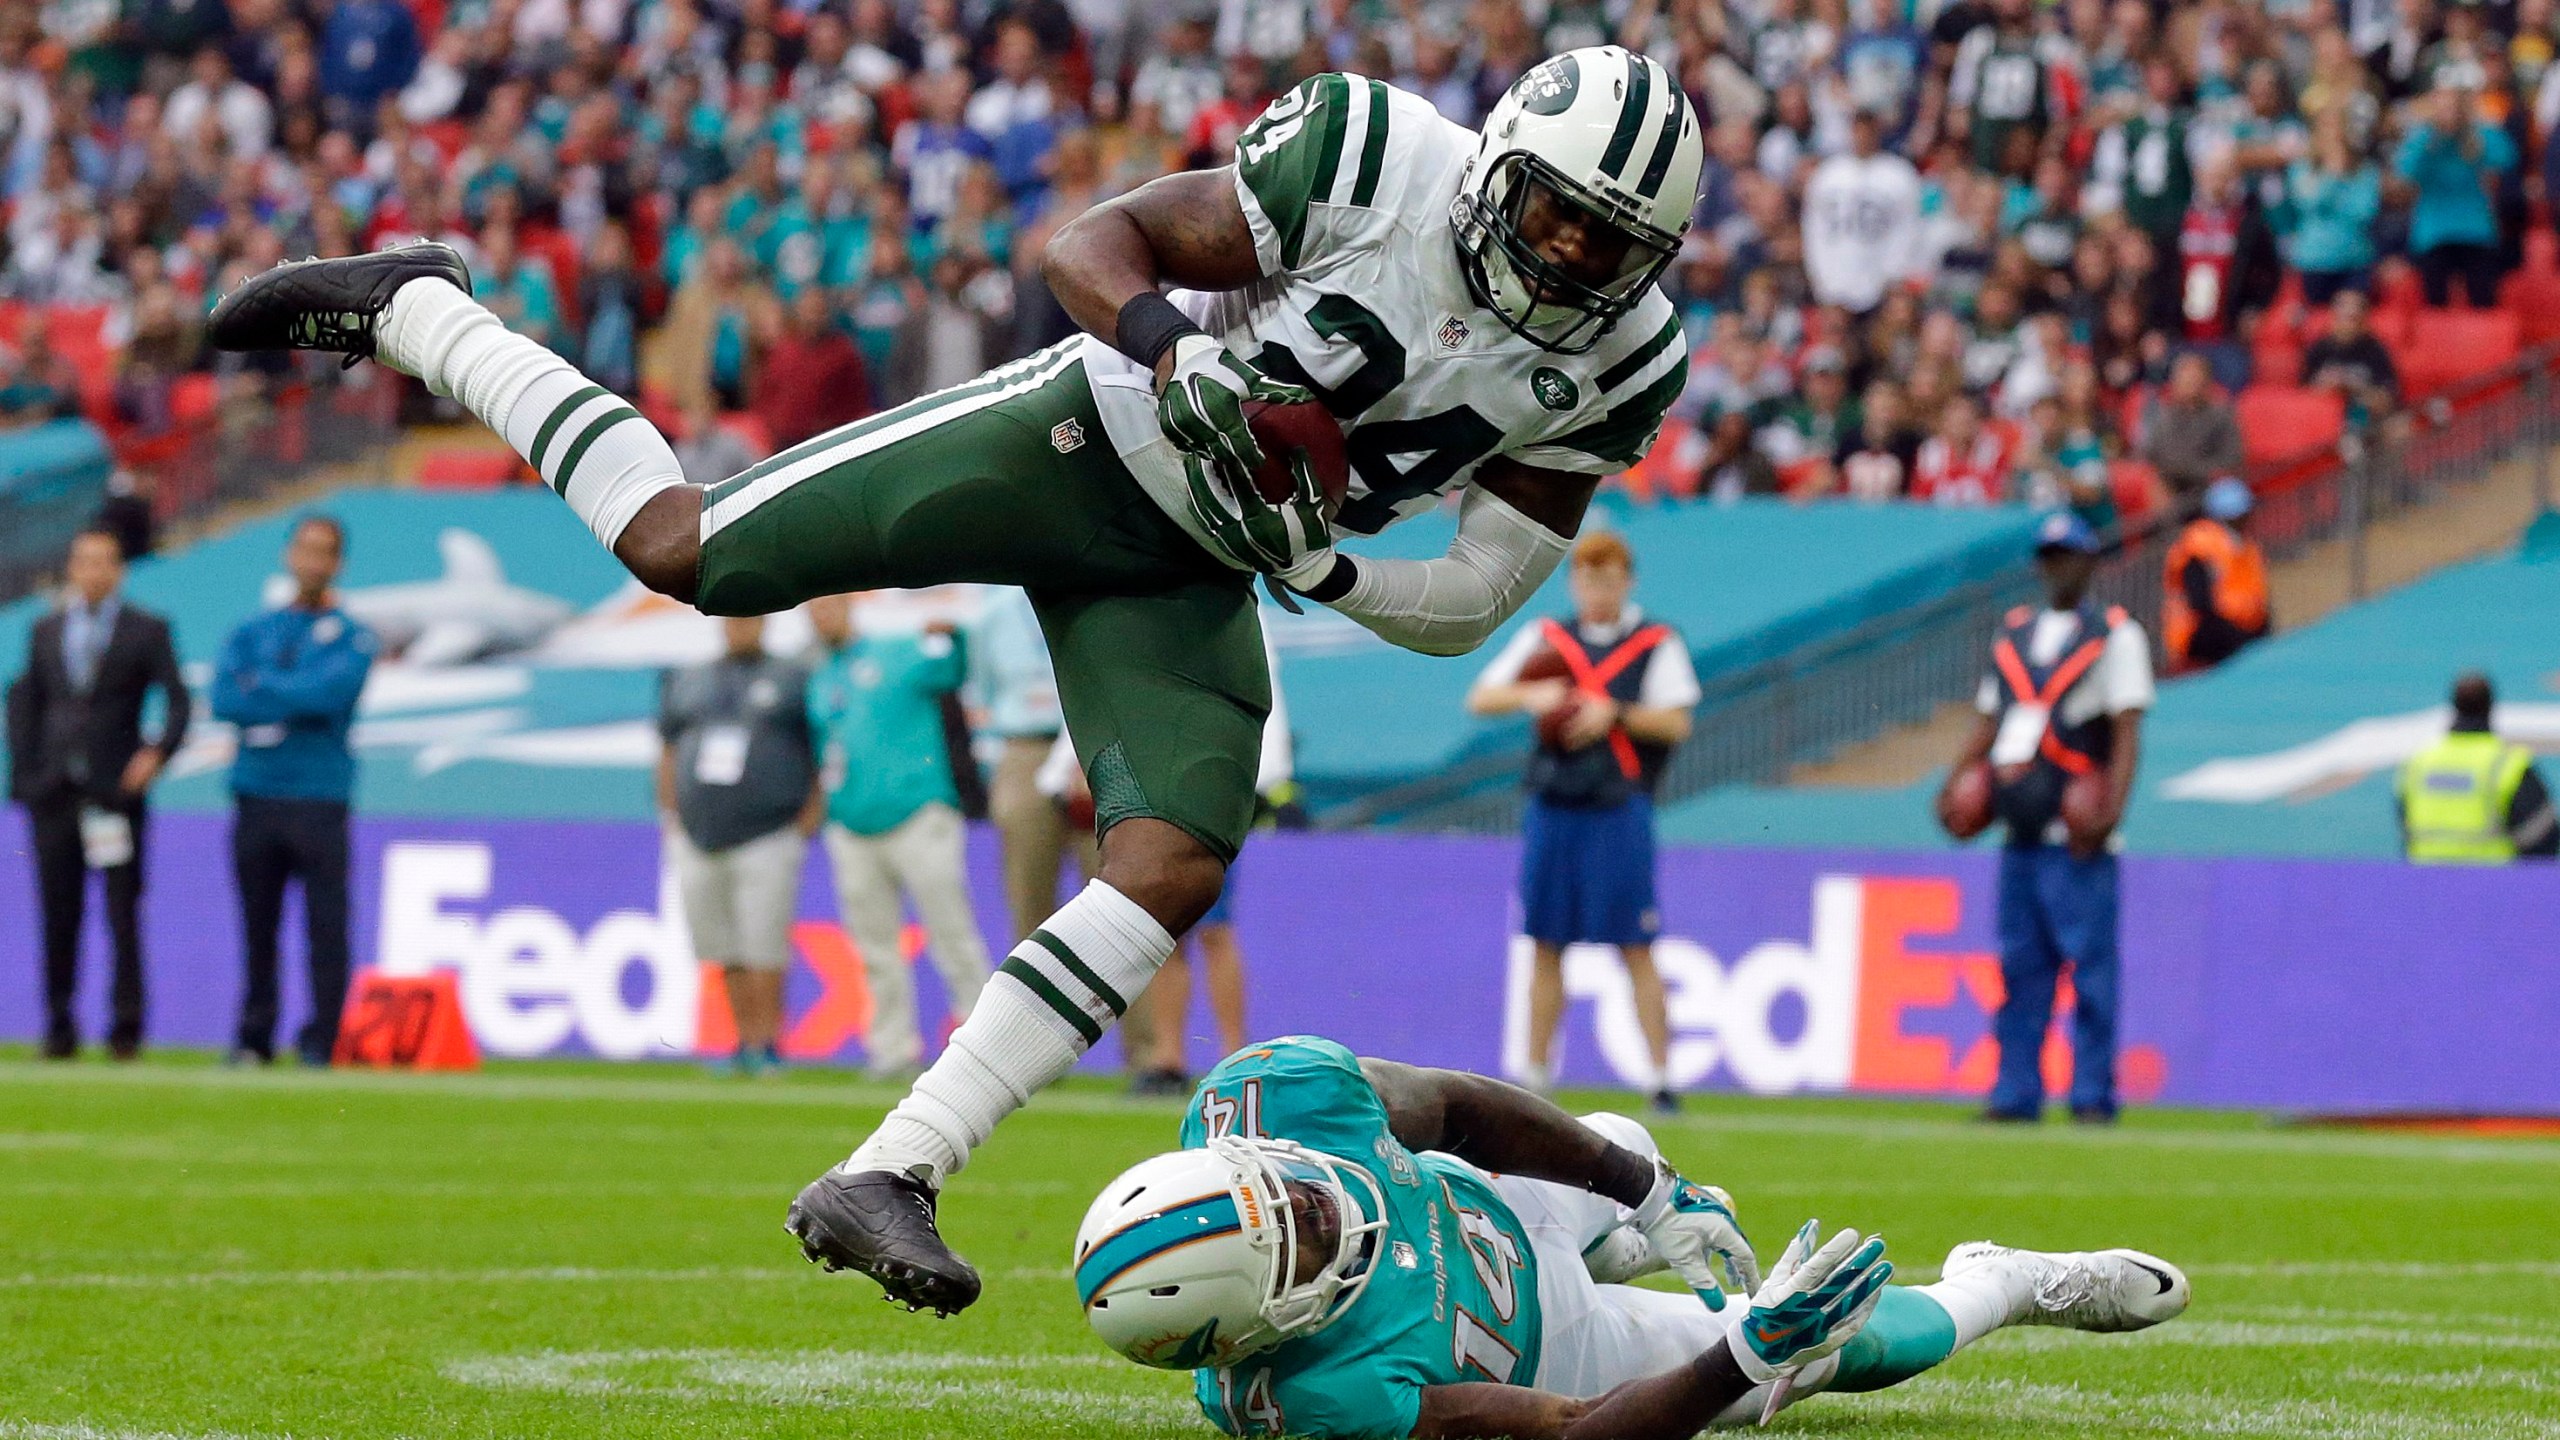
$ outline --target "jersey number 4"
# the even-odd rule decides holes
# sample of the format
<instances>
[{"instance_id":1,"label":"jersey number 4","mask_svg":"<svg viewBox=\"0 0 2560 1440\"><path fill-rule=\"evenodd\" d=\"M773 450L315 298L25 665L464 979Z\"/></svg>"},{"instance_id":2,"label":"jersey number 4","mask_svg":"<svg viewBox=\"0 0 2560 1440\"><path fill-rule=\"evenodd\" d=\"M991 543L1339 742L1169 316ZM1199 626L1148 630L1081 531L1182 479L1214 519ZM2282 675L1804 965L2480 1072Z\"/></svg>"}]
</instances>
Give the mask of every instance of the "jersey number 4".
<instances>
[{"instance_id":1,"label":"jersey number 4","mask_svg":"<svg viewBox=\"0 0 2560 1440\"><path fill-rule=\"evenodd\" d=\"M1324 339L1351 343L1363 357L1363 363L1337 387L1314 381L1298 355L1279 344L1266 344L1254 362L1269 376L1309 388L1345 426L1347 456L1368 492L1344 503L1335 524L1353 534L1375 534L1393 520L1398 505L1441 488L1460 470L1489 454L1504 436L1501 429L1464 404L1427 416L1360 424L1356 420L1405 380L1408 354L1381 319L1361 303L1345 295L1325 294L1307 311L1308 324ZM1418 455L1410 467L1399 469L1390 456Z\"/></svg>"}]
</instances>

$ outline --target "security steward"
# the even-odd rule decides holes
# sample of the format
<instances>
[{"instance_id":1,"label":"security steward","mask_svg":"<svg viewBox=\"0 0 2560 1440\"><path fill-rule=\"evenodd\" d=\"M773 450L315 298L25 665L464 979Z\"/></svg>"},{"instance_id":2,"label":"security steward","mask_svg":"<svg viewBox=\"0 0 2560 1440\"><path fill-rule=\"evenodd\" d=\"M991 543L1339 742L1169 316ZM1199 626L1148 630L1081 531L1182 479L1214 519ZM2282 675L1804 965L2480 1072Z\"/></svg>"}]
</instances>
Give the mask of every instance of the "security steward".
<instances>
[{"instance_id":1,"label":"security steward","mask_svg":"<svg viewBox=\"0 0 2560 1440\"><path fill-rule=\"evenodd\" d=\"M2010 610L1992 646L1992 666L1976 695L1980 720L1957 757L1947 788L1982 761L1991 767L1994 814L2008 827L1999 869L1998 918L2004 996L1993 1025L2000 1063L1984 1120L2023 1123L2039 1119L2044 1098L2040 1059L2064 965L2070 965L2075 997L2070 1107L2074 1121L2107 1125L2117 1117L2115 1071L2118 1013L2118 869L2115 834L2133 786L2139 758L2141 719L2156 695L2144 628L2120 609L2096 605L2088 595L2101 546L2095 532L2074 514L2045 516L2036 533L2036 558L2047 604ZM2066 798L2094 793L2076 812Z\"/></svg>"},{"instance_id":2,"label":"security steward","mask_svg":"<svg viewBox=\"0 0 2560 1440\"><path fill-rule=\"evenodd\" d=\"M371 632L337 606L334 587L344 559L345 531L334 517L314 514L296 524L283 557L296 589L292 602L246 621L225 641L212 688L214 714L238 726L238 750L229 780L236 807L231 849L243 923L245 975L242 1004L229 1064L271 1063L278 1019L278 937L287 882L301 882L312 1011L295 1038L296 1057L306 1066L327 1066L335 1046L348 980L349 816L356 767L348 736L377 645Z\"/></svg>"},{"instance_id":3,"label":"security steward","mask_svg":"<svg viewBox=\"0 0 2560 1440\"><path fill-rule=\"evenodd\" d=\"M2532 751L2500 739L2490 726L2495 693L2488 677L2474 671L2458 678L2452 690L2453 723L2448 734L2410 759L2397 777L2395 800L2407 860L2419 864L2493 864L2560 858L2560 823L2556 823L2552 796L2533 764Z\"/></svg>"},{"instance_id":4,"label":"security steward","mask_svg":"<svg viewBox=\"0 0 2560 1440\"><path fill-rule=\"evenodd\" d=\"M2255 499L2245 480L2226 475L2206 489L2202 513L2181 532L2166 555L2162 607L2163 645L2170 674L2178 675L2212 668L2271 632L2272 618L2265 555L2248 530Z\"/></svg>"},{"instance_id":5,"label":"security steward","mask_svg":"<svg viewBox=\"0 0 2560 1440\"><path fill-rule=\"evenodd\" d=\"M1576 942L1617 947L1631 980L1635 1010L1650 1051L1652 1106L1659 1113L1679 1108L1668 1074L1668 1005L1651 950L1660 925L1656 899L1653 795L1671 752L1688 737L1701 693L1686 642L1674 627L1648 618L1632 601L1633 554L1621 536L1597 531L1579 539L1568 574L1575 614L1524 627L1478 678L1468 697L1469 711L1480 716L1526 713L1536 722L1537 745L1528 762L1521 893L1524 931L1534 946L1527 1051L1521 1077L1534 1090L1548 1087L1552 1043L1564 1010L1563 950Z\"/></svg>"}]
</instances>

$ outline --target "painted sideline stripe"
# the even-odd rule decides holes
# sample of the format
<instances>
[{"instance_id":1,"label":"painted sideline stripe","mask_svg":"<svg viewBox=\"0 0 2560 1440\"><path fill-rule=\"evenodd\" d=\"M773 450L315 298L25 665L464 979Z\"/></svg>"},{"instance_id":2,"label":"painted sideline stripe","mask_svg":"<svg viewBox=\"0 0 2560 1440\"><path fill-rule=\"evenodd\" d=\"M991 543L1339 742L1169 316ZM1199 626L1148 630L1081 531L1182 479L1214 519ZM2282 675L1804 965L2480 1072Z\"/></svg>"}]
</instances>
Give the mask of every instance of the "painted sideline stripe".
<instances>
[{"instance_id":1,"label":"painted sideline stripe","mask_svg":"<svg viewBox=\"0 0 2560 1440\"><path fill-rule=\"evenodd\" d=\"M1955 1435L1990 1420L2047 1430L2066 1421L2118 1434L2139 1426L2145 1433L2262 1436L2291 1440L2549 1440L2560 1435L2560 1423L2514 1414L2449 1417L2400 1404L2371 1408L2335 1400L2254 1402L2235 1399L2226 1392L2195 1389L2144 1389L2138 1393L2002 1380L1964 1380L1932 1375L1915 1383L1843 1399L1843 1411L1853 1402L1860 1418L1895 1416L1936 1422L1934 1429Z\"/></svg>"},{"instance_id":2,"label":"painted sideline stripe","mask_svg":"<svg viewBox=\"0 0 2560 1440\"><path fill-rule=\"evenodd\" d=\"M814 1266L698 1267L681 1269L560 1267L453 1269L323 1269L276 1271L230 1270L160 1273L23 1274L0 1277L0 1289L177 1289L234 1286L314 1286L382 1284L657 1283L786 1279L821 1274Z\"/></svg>"}]
</instances>

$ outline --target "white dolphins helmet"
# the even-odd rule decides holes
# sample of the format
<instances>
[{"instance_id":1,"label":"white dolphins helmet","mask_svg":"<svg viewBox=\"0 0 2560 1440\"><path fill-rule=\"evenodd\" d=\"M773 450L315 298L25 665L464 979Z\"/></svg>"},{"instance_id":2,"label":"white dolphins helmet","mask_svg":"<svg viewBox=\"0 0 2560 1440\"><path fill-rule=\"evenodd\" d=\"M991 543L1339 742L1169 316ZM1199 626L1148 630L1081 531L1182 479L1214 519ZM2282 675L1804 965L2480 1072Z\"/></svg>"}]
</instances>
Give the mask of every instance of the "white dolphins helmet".
<instances>
[{"instance_id":1,"label":"white dolphins helmet","mask_svg":"<svg viewBox=\"0 0 2560 1440\"><path fill-rule=\"evenodd\" d=\"M1632 307L1675 255L1694 210L1704 151L1697 118L1669 69L1614 45L1568 50L1530 69L1491 111L1453 204L1452 216L1465 270L1480 300L1517 333L1554 352L1587 352ZM1593 284L1543 259L1521 232L1522 215L1540 189L1549 193L1538 202L1584 212L1594 244L1626 241L1612 276Z\"/></svg>"},{"instance_id":2,"label":"white dolphins helmet","mask_svg":"<svg viewBox=\"0 0 2560 1440\"><path fill-rule=\"evenodd\" d=\"M1088 1210L1074 1244L1074 1279L1086 1318L1107 1345L1137 1363L1168 1369L1222 1367L1293 1338L1315 1333L1346 1310L1366 1286L1384 1227L1384 1197L1375 1179L1362 1169L1290 1142L1229 1136L1144 1161L1112 1181ZM1332 1240L1321 1268L1302 1282L1294 1276L1303 1212Z\"/></svg>"}]
</instances>

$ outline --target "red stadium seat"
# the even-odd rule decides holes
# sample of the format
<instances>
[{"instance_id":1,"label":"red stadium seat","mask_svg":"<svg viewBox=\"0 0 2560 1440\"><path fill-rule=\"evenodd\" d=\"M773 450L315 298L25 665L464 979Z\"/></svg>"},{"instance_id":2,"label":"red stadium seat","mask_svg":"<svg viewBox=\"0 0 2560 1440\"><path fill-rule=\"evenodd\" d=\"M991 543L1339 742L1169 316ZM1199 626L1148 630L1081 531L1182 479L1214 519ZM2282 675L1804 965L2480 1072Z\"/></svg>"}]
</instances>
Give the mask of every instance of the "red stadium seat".
<instances>
[{"instance_id":1,"label":"red stadium seat","mask_svg":"<svg viewBox=\"0 0 2560 1440\"><path fill-rule=\"evenodd\" d=\"M2403 315L2412 314L2424 305L2423 287L2415 269L2405 261L2393 260L2384 263L2376 272L2376 311Z\"/></svg>"},{"instance_id":2,"label":"red stadium seat","mask_svg":"<svg viewBox=\"0 0 2560 1440\"><path fill-rule=\"evenodd\" d=\"M2521 350L2523 329L2520 315L2505 310L2485 311L2429 309L2419 311L2414 318L2407 345L2394 356L2401 366L2404 391L2413 397L2445 390L2467 379L2493 371L2513 360Z\"/></svg>"},{"instance_id":3,"label":"red stadium seat","mask_svg":"<svg viewBox=\"0 0 2560 1440\"><path fill-rule=\"evenodd\" d=\"M2256 383L2290 386L2300 383L2304 348L2288 337L2280 336L2270 338L2262 335L2252 349L2252 380Z\"/></svg>"},{"instance_id":4,"label":"red stadium seat","mask_svg":"<svg viewBox=\"0 0 2560 1440\"><path fill-rule=\"evenodd\" d=\"M2166 489L2155 468L2147 462L2129 457L2111 462L2109 469L2110 490L2125 529L2131 530L2149 520L2160 508Z\"/></svg>"},{"instance_id":5,"label":"red stadium seat","mask_svg":"<svg viewBox=\"0 0 2560 1440\"><path fill-rule=\"evenodd\" d=\"M2254 384L2241 392L2236 402L2237 417L2243 434L2245 459L2253 465L2294 457L2317 447L2334 444L2345 429L2345 402L2343 396L2333 390Z\"/></svg>"},{"instance_id":6,"label":"red stadium seat","mask_svg":"<svg viewBox=\"0 0 2560 1440\"><path fill-rule=\"evenodd\" d=\"M2511 274L2501 285L2500 306L2520 319L2522 342L2527 346L2538 346L2560 338L2560 274L2549 274L2526 269Z\"/></svg>"},{"instance_id":7,"label":"red stadium seat","mask_svg":"<svg viewBox=\"0 0 2560 1440\"><path fill-rule=\"evenodd\" d=\"M427 452L420 460L416 481L418 488L442 491L467 491L496 489L514 483L522 472L524 463L513 452L480 446L442 448Z\"/></svg>"},{"instance_id":8,"label":"red stadium seat","mask_svg":"<svg viewBox=\"0 0 2560 1440\"><path fill-rule=\"evenodd\" d=\"M720 427L741 439L758 458L770 456L776 449L770 429L762 418L749 411L725 412L719 418Z\"/></svg>"},{"instance_id":9,"label":"red stadium seat","mask_svg":"<svg viewBox=\"0 0 2560 1440\"><path fill-rule=\"evenodd\" d=\"M2524 233L2522 247L2523 258L2521 268L2524 273L2546 276L2560 277L2560 236L2547 226L2537 226Z\"/></svg>"},{"instance_id":10,"label":"red stadium seat","mask_svg":"<svg viewBox=\"0 0 2560 1440\"><path fill-rule=\"evenodd\" d=\"M219 395L217 377L207 373L191 373L177 378L171 386L171 407L173 419L182 427L211 418L218 406Z\"/></svg>"}]
</instances>

